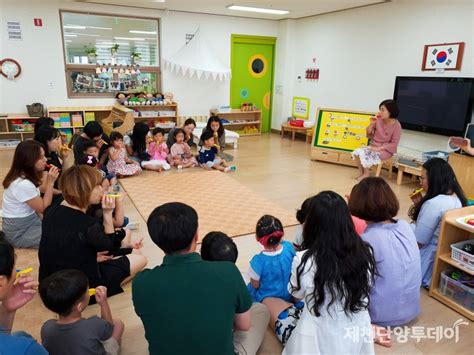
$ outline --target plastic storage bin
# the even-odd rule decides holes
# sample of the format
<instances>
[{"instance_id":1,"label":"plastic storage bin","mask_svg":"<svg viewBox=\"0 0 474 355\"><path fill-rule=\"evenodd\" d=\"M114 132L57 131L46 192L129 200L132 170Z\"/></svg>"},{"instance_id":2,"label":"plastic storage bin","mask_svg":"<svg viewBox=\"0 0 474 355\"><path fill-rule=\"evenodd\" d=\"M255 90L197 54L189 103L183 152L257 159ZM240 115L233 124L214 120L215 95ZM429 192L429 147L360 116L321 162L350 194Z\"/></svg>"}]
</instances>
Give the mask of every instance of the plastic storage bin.
<instances>
[{"instance_id":1,"label":"plastic storage bin","mask_svg":"<svg viewBox=\"0 0 474 355\"><path fill-rule=\"evenodd\" d=\"M474 288L466 285L459 281L453 280L448 274L452 271L442 271L440 275L441 277L440 279L439 290L442 294L450 298L460 305L470 310L470 311L474 311Z\"/></svg>"},{"instance_id":2,"label":"plastic storage bin","mask_svg":"<svg viewBox=\"0 0 474 355\"><path fill-rule=\"evenodd\" d=\"M451 245L451 258L456 261L470 270L474 271L474 255L466 252L461 249L467 244L471 244L474 245L474 240L466 240L468 241L464 241L457 243Z\"/></svg>"},{"instance_id":3,"label":"plastic storage bin","mask_svg":"<svg viewBox=\"0 0 474 355\"><path fill-rule=\"evenodd\" d=\"M441 158L447 161L449 155L447 152L437 150L439 151L433 151L423 152L422 155L422 159L423 163L424 163L430 159L435 158Z\"/></svg>"}]
</instances>

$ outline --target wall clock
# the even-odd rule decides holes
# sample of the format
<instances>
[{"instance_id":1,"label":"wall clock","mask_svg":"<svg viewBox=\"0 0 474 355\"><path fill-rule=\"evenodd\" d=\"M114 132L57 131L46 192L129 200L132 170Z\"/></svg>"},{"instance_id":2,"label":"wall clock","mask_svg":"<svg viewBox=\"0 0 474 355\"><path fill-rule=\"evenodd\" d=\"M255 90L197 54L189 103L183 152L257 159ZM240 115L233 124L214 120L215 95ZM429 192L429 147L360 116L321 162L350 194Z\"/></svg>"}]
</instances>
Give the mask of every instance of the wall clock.
<instances>
[{"instance_id":1,"label":"wall clock","mask_svg":"<svg viewBox=\"0 0 474 355\"><path fill-rule=\"evenodd\" d=\"M21 67L19 63L15 60L10 58L7 58L0 61L0 72L5 78L10 79L16 79L21 73Z\"/></svg>"}]
</instances>

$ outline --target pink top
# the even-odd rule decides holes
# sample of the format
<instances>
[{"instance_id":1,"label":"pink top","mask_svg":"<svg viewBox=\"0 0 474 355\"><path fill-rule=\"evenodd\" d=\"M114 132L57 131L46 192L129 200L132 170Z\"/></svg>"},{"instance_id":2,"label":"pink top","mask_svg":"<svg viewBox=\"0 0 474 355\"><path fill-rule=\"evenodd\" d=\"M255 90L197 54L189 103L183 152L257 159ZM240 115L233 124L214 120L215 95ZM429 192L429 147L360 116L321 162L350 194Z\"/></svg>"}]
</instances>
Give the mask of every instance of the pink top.
<instances>
[{"instance_id":1,"label":"pink top","mask_svg":"<svg viewBox=\"0 0 474 355\"><path fill-rule=\"evenodd\" d=\"M156 142L151 142L148 147L148 153L151 157L151 161L152 160L166 161L166 158L169 152L169 150L167 145L164 141L162 144L158 145L157 146Z\"/></svg>"},{"instance_id":2,"label":"pink top","mask_svg":"<svg viewBox=\"0 0 474 355\"><path fill-rule=\"evenodd\" d=\"M172 158L179 157L182 159L188 159L191 157L191 153L189 145L186 143L174 143L171 148L170 151Z\"/></svg>"},{"instance_id":3,"label":"pink top","mask_svg":"<svg viewBox=\"0 0 474 355\"><path fill-rule=\"evenodd\" d=\"M397 119L393 124L385 124L383 119L377 119L371 133L369 133L367 137L371 139L370 146L381 147L385 148L380 152L380 160L387 160L397 152L397 148L400 140L401 134L401 125Z\"/></svg>"}]
</instances>

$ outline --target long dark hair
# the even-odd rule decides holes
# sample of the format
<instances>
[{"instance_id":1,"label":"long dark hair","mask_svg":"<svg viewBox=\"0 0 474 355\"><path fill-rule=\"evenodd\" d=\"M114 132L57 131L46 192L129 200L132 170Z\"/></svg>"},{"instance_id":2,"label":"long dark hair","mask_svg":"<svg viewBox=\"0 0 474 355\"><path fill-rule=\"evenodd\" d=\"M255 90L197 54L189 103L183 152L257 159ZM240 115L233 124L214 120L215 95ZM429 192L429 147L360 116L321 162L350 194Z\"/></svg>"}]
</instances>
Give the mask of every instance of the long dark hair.
<instances>
[{"instance_id":1,"label":"long dark hair","mask_svg":"<svg viewBox=\"0 0 474 355\"><path fill-rule=\"evenodd\" d=\"M149 126L142 122L137 122L134 126L132 136L132 148L134 153L137 154L141 154L145 152L146 150L146 137L149 131Z\"/></svg>"},{"instance_id":2,"label":"long dark hair","mask_svg":"<svg viewBox=\"0 0 474 355\"><path fill-rule=\"evenodd\" d=\"M297 267L297 285L290 284L294 292L301 289L301 281L307 263L314 263L316 271L314 275L314 290L307 300L309 308L316 317L321 316L321 308L329 296L327 311L330 312L330 307L337 301L341 302L347 315L367 309L368 305L368 299L373 279L376 273L376 265L371 247L360 238L355 230L347 204L341 196L331 191L323 191L311 199L304 225L302 249L307 251L303 255L301 264Z\"/></svg>"},{"instance_id":3,"label":"long dark hair","mask_svg":"<svg viewBox=\"0 0 474 355\"><path fill-rule=\"evenodd\" d=\"M421 210L423 204L427 201L439 195L452 195L454 192L461 202L462 206L467 206L467 199L460 185L452 168L444 159L438 158L433 158L423 163L423 168L426 170L428 182L428 190L423 198L412 210L409 216L412 220L416 221Z\"/></svg>"},{"instance_id":4,"label":"long dark hair","mask_svg":"<svg viewBox=\"0 0 474 355\"><path fill-rule=\"evenodd\" d=\"M41 150L44 150L41 144L33 140L28 140L22 142L16 147L11 168L3 181L3 186L6 190L13 181L20 177L29 180L37 187L41 184L41 172L37 171L35 167L36 162L41 158Z\"/></svg>"},{"instance_id":5,"label":"long dark hair","mask_svg":"<svg viewBox=\"0 0 474 355\"><path fill-rule=\"evenodd\" d=\"M51 158L53 154L54 155L58 153L56 152L49 152L48 147L48 141L50 141L59 137L60 137L60 134L59 130L53 127L45 125L42 125L37 131L34 137L34 140L42 144L43 147L45 152L45 156L49 158Z\"/></svg>"},{"instance_id":6,"label":"long dark hair","mask_svg":"<svg viewBox=\"0 0 474 355\"><path fill-rule=\"evenodd\" d=\"M218 135L218 137L221 137L224 133L224 127L221 120L218 116L214 115L212 115L208 120L206 128L206 130L213 132L211 128L211 123L216 122L220 123L219 124Z\"/></svg>"}]
</instances>

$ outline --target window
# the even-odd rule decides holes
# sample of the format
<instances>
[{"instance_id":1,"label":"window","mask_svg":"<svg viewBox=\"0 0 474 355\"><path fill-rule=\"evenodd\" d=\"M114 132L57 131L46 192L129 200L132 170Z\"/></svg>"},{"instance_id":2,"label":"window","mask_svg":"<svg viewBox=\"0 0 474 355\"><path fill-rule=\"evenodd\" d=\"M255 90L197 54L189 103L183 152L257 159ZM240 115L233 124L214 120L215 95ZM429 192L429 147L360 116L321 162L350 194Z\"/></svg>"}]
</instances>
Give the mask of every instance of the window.
<instances>
[{"instance_id":1,"label":"window","mask_svg":"<svg viewBox=\"0 0 474 355\"><path fill-rule=\"evenodd\" d=\"M135 18L108 15L68 12L60 11L66 69L66 77L69 97L89 97L93 96L108 97L114 97L117 92L140 92L155 93L161 90L161 74L159 64L159 24L157 19Z\"/></svg>"}]
</instances>

